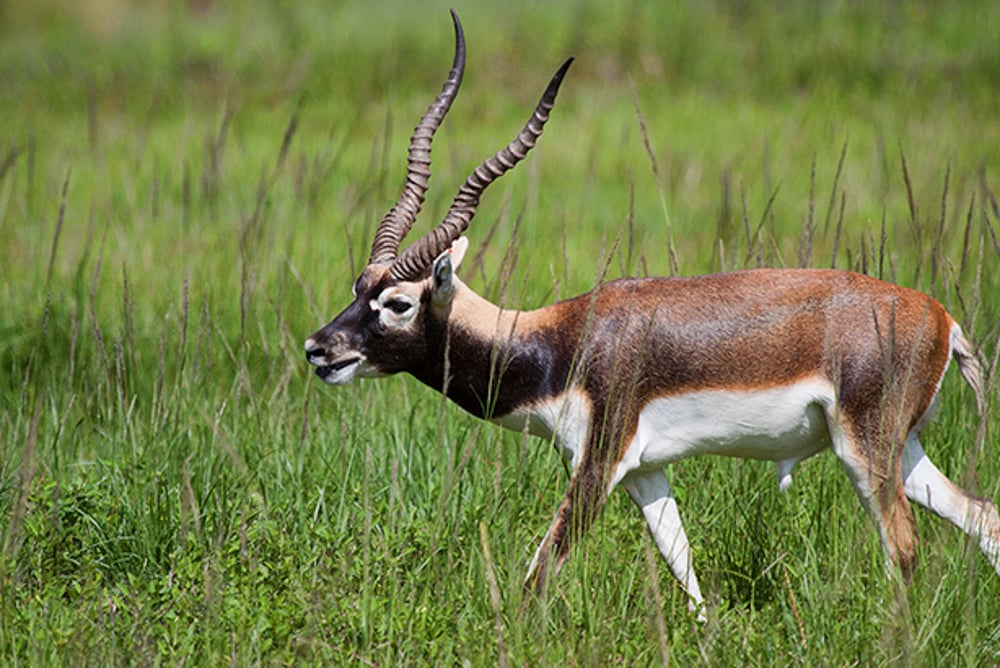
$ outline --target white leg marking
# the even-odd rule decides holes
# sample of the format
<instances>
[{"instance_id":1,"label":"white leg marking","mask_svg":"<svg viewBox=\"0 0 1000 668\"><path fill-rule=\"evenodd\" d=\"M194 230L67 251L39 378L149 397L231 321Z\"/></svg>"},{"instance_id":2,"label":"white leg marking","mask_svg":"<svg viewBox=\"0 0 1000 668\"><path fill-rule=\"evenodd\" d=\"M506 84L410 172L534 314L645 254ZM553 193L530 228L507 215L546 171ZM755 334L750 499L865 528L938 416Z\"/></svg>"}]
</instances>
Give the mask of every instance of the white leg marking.
<instances>
[{"instance_id":1,"label":"white leg marking","mask_svg":"<svg viewBox=\"0 0 1000 668\"><path fill-rule=\"evenodd\" d=\"M955 525L969 535L978 539L980 548L1000 575L1000 517L992 503L975 499L948 479L927 457L915 435L911 433L907 438L903 453L902 470L905 492L908 498Z\"/></svg>"},{"instance_id":2,"label":"white leg marking","mask_svg":"<svg viewBox=\"0 0 1000 668\"><path fill-rule=\"evenodd\" d=\"M689 610L698 613L699 620L705 620L703 606L704 602L691 561L690 545L682 525L677 504L668 480L662 470L630 473L622 480L622 484L642 511L658 549L667 561L673 574L689 595Z\"/></svg>"},{"instance_id":3,"label":"white leg marking","mask_svg":"<svg viewBox=\"0 0 1000 668\"><path fill-rule=\"evenodd\" d=\"M792 474L794 467L799 461L796 459L780 460L775 462L777 476L779 484L779 488L781 492L785 492L792 485Z\"/></svg>"},{"instance_id":4,"label":"white leg marking","mask_svg":"<svg viewBox=\"0 0 1000 668\"><path fill-rule=\"evenodd\" d=\"M536 549L528 568L527 573L523 582L527 583L531 581L536 571L543 546L547 543L558 518L558 511L556 516L550 524L549 528Z\"/></svg>"}]
</instances>

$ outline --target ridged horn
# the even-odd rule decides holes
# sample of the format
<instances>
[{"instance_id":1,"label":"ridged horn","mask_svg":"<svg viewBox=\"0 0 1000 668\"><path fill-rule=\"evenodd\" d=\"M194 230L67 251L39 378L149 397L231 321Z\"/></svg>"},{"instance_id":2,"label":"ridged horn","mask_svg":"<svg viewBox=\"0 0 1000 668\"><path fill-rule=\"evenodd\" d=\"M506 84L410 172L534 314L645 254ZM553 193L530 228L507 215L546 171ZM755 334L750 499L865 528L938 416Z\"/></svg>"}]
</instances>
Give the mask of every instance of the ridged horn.
<instances>
[{"instance_id":1,"label":"ridged horn","mask_svg":"<svg viewBox=\"0 0 1000 668\"><path fill-rule=\"evenodd\" d=\"M528 122L511 143L478 166L459 189L445 218L435 229L407 248L395 259L390 269L392 276L398 280L416 280L427 274L434 259L448 248L465 230L474 216L482 194L487 187L522 160L535 144L540 136L552 110L560 85L574 59L570 57L553 76Z\"/></svg>"},{"instance_id":2,"label":"ridged horn","mask_svg":"<svg viewBox=\"0 0 1000 668\"><path fill-rule=\"evenodd\" d=\"M387 264L396 260L400 244L414 223L424 201L430 176L430 155L432 138L451 106L460 86L465 68L466 54L464 34L461 23L455 11L451 10L455 34L455 51L452 66L447 79L440 92L415 128L408 151L408 165L404 190L396 204L389 210L377 228L373 242L369 264Z\"/></svg>"}]
</instances>

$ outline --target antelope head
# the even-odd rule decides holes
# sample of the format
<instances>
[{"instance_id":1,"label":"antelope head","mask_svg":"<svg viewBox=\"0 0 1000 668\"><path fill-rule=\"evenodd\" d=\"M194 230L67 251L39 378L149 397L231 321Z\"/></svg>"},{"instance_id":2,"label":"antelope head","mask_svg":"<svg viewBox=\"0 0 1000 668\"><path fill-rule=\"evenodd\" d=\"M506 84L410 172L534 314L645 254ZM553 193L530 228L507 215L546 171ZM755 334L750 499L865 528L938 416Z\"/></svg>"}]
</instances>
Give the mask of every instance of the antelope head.
<instances>
[{"instance_id":1,"label":"antelope head","mask_svg":"<svg viewBox=\"0 0 1000 668\"><path fill-rule=\"evenodd\" d=\"M452 300L461 283L454 273L465 253L467 241L461 236L476 212L480 197L486 187L523 159L542 133L562 80L573 59L567 60L552 78L528 122L509 145L478 166L461 187L443 221L429 233L400 252L400 244L413 225L423 204L430 176L430 154L432 137L453 103L462 80L466 56L464 35L458 16L452 11L455 33L455 50L451 70L441 90L414 130L408 152L408 165L403 193L378 226L367 265L353 285L353 302L329 323L313 334L305 343L306 355L319 377L329 384L345 384L357 377L378 377L411 370L439 356Z\"/></svg>"}]
</instances>

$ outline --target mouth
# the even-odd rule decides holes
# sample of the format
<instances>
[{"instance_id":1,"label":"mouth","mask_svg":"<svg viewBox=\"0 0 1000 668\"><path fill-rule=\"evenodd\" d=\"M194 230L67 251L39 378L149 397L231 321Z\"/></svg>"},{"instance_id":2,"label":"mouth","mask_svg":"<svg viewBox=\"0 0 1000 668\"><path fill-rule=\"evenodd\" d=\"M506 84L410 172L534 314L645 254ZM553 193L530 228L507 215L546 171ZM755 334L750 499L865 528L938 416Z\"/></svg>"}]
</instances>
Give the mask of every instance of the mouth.
<instances>
[{"instance_id":1,"label":"mouth","mask_svg":"<svg viewBox=\"0 0 1000 668\"><path fill-rule=\"evenodd\" d=\"M320 366L316 370L316 375L327 383L338 384L345 382L353 375L348 372L358 365L362 362L362 357L356 356L346 358L329 365Z\"/></svg>"}]
</instances>

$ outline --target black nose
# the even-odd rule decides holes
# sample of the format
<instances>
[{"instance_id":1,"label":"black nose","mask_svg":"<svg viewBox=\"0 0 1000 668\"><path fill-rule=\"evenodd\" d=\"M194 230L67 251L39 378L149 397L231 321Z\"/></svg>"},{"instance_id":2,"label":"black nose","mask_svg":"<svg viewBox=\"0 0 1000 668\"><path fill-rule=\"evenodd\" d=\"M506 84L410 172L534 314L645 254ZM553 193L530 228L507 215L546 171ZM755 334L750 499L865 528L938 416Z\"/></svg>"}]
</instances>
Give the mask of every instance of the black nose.
<instances>
[{"instance_id":1,"label":"black nose","mask_svg":"<svg viewBox=\"0 0 1000 668\"><path fill-rule=\"evenodd\" d=\"M306 341L305 350L307 361L312 362L317 359L325 357L325 353L322 347L318 346L311 338L310 340Z\"/></svg>"}]
</instances>

